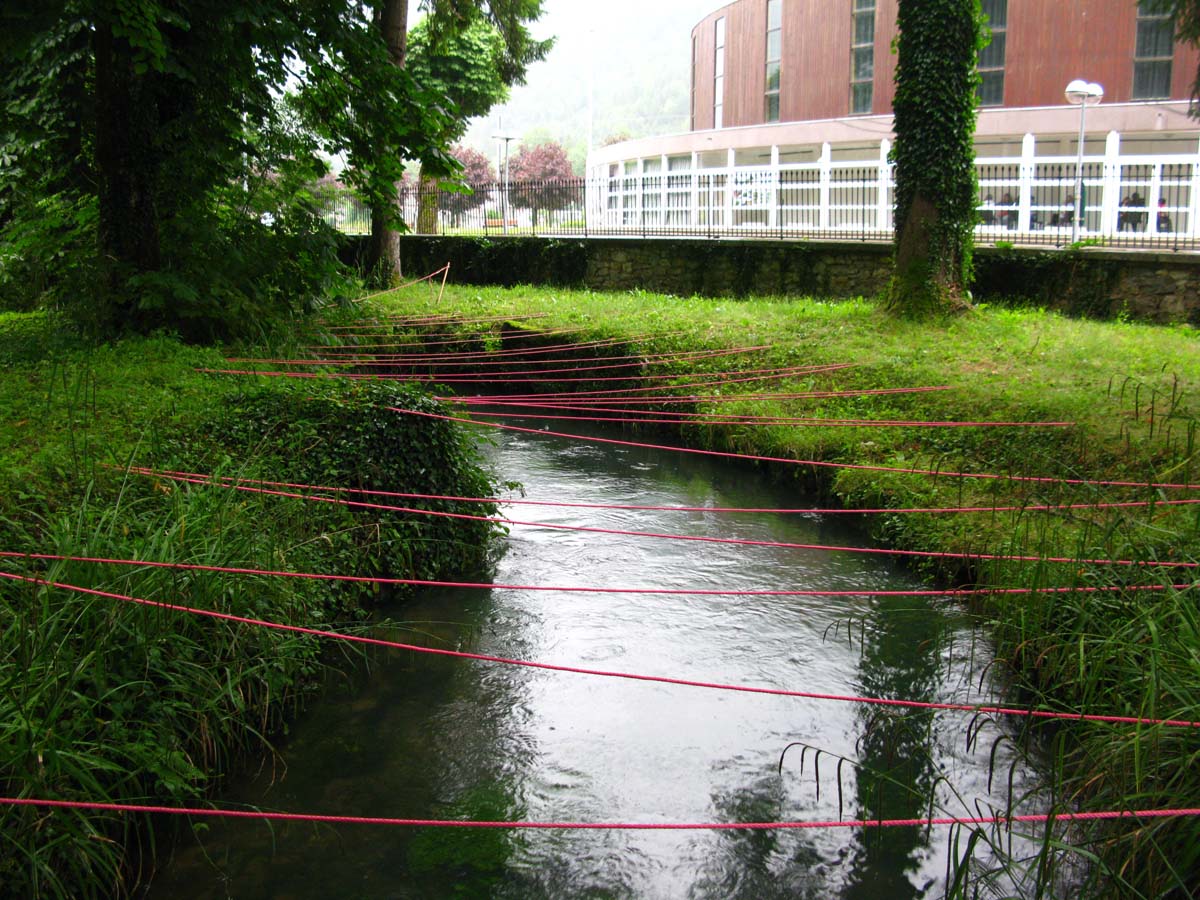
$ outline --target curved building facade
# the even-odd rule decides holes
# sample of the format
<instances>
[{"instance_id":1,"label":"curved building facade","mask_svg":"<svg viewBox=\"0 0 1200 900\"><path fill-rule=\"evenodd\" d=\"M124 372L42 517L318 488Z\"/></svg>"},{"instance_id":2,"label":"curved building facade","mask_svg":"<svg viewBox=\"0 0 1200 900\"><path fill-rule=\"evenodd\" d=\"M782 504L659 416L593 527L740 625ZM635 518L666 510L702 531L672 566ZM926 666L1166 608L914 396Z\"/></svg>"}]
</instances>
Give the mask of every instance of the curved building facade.
<instances>
[{"instance_id":1,"label":"curved building facade","mask_svg":"<svg viewBox=\"0 0 1200 900\"><path fill-rule=\"evenodd\" d=\"M887 157L892 142L897 0L736 0L707 15L692 30L691 131L625 141L589 152L589 215L611 227L700 229L714 226L804 231L852 228L881 234L891 229L892 175ZM1056 226L1072 241L1083 235L1116 235L1132 222L1148 233L1200 235L1200 124L1188 114L1200 51L1174 41L1172 20L1134 0L981 0L993 40L980 54L979 112L975 136L982 219L992 227L1030 232ZM1068 104L1063 91L1076 78L1104 87L1102 103L1086 109L1084 143L1080 146L1081 108ZM1076 194L1081 194L1078 222L1072 209ZM1082 181L1075 174L1079 159L1084 161Z\"/></svg>"},{"instance_id":2,"label":"curved building facade","mask_svg":"<svg viewBox=\"0 0 1200 900\"><path fill-rule=\"evenodd\" d=\"M692 31L691 118L692 131L891 113L894 90L897 0L737 0L707 15ZM1187 101L1197 65L1197 50L1174 42L1170 17L1145 10L1136 0L982 0L994 38L980 54L981 109L1066 106L1062 89L1076 77L1104 85L1107 104L1140 101Z\"/></svg>"}]
</instances>

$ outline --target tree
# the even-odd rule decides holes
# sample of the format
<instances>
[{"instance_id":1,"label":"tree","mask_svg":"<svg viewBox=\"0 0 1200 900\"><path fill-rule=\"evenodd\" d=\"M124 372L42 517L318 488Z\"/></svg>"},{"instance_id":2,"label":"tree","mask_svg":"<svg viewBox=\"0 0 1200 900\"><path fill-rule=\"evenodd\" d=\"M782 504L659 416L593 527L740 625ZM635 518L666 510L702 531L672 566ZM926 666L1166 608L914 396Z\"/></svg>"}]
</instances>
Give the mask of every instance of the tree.
<instances>
[{"instance_id":1,"label":"tree","mask_svg":"<svg viewBox=\"0 0 1200 900\"><path fill-rule=\"evenodd\" d=\"M957 311L968 306L976 193L973 138L976 115L977 56L985 35L979 0L900 0L898 15L899 34L894 111L896 187L895 270L887 299L891 309L911 316Z\"/></svg>"},{"instance_id":2,"label":"tree","mask_svg":"<svg viewBox=\"0 0 1200 900\"><path fill-rule=\"evenodd\" d=\"M382 282L388 283L399 282L401 274L398 221L399 211L402 207L402 187L397 181L395 195L391 203L382 200L371 204L371 228L367 252L366 268ZM408 0L382 0L375 12L374 20L386 46L390 63L397 68L404 68L407 54L407 38ZM374 163L377 168L385 163L381 152Z\"/></svg>"},{"instance_id":3,"label":"tree","mask_svg":"<svg viewBox=\"0 0 1200 900\"><path fill-rule=\"evenodd\" d=\"M511 203L516 206L531 209L533 213L533 227L537 227L539 210L561 210L579 201L581 190L578 180L574 178L571 163L564 148L555 141L531 147L523 145L509 163L508 180L513 197Z\"/></svg>"},{"instance_id":4,"label":"tree","mask_svg":"<svg viewBox=\"0 0 1200 900\"><path fill-rule=\"evenodd\" d=\"M477 20L458 33L434 43L435 33L426 19L414 28L411 36L409 68L413 76L423 87L452 105L455 115L439 138L447 143L460 139L465 129L467 119L486 114L494 105L507 99L509 87L502 77L505 50L500 32L489 21ZM421 164L417 233L436 233L439 177L454 174L442 168Z\"/></svg>"},{"instance_id":5,"label":"tree","mask_svg":"<svg viewBox=\"0 0 1200 900\"><path fill-rule=\"evenodd\" d=\"M522 84L527 65L544 58L553 44L552 40L535 41L526 25L540 17L542 0L421 0L422 8L426 11L431 47L439 49L478 22L486 21L497 29L503 45L503 53L498 63L499 80L505 85ZM370 265L385 281L397 281L400 273L398 231L401 224L397 188L388 195L376 197L372 203L372 229ZM382 0L384 11L376 19L380 27L387 21L389 46L404 48L406 40L407 10L408 0ZM453 165L444 165L445 158L410 156L423 166L432 165L440 175L453 172ZM393 63L399 67L405 66L405 54L402 49ZM380 156L377 166L384 162Z\"/></svg>"},{"instance_id":6,"label":"tree","mask_svg":"<svg viewBox=\"0 0 1200 900\"><path fill-rule=\"evenodd\" d=\"M326 171L317 151L345 154L353 163L351 182L366 197L379 197L399 178L401 157L438 159L445 117L390 60L369 17L355 0L53 0L5 9L0 36L0 156L6 163L0 170L1 241L18 248L24 259L61 257L73 281L56 274L57 296L82 323L104 330L171 328L197 336L249 326L258 315L325 291L337 267L333 235L321 224L304 187Z\"/></svg>"},{"instance_id":7,"label":"tree","mask_svg":"<svg viewBox=\"0 0 1200 900\"><path fill-rule=\"evenodd\" d=\"M456 223L460 221L463 214L482 205L486 200L489 192L495 185L496 175L488 158L482 153L470 147L454 147L451 152L462 169L460 179L465 190L448 192L442 197L442 205L455 217Z\"/></svg>"}]
</instances>

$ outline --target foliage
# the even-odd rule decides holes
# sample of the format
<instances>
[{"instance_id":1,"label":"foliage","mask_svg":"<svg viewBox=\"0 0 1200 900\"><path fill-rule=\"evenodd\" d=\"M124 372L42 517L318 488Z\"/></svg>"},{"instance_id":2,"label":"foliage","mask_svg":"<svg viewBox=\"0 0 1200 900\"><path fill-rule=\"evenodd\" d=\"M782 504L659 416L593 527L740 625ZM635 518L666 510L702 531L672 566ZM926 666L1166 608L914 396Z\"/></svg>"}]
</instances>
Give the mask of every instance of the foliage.
<instances>
[{"instance_id":1,"label":"foliage","mask_svg":"<svg viewBox=\"0 0 1200 900\"><path fill-rule=\"evenodd\" d=\"M459 146L452 149L452 154L462 169L460 177L462 185L467 190L444 193L441 198L441 203L449 213L457 217L482 205L487 200L487 191L496 185L496 176L490 160L483 154L469 147Z\"/></svg>"},{"instance_id":2,"label":"foliage","mask_svg":"<svg viewBox=\"0 0 1200 900\"><path fill-rule=\"evenodd\" d=\"M904 314L921 315L950 311L967 305L971 273L972 230L975 223L976 187L972 138L976 119L977 57L986 35L979 0L901 0L898 13L898 54L894 108L896 140L891 152L896 166L896 271L889 289L889 307Z\"/></svg>"},{"instance_id":3,"label":"foliage","mask_svg":"<svg viewBox=\"0 0 1200 900\"><path fill-rule=\"evenodd\" d=\"M444 100L454 112L441 139L447 142L460 139L468 119L486 114L495 105L508 97L508 84L502 80L502 66L505 56L504 42L497 28L486 20L477 19L465 28L435 42L429 18L418 23L410 36L407 67L417 81ZM420 205L417 227L418 233L436 232L438 195L436 191L437 177L455 174L443 167L422 163ZM471 184L461 184L469 191L474 190ZM463 208L453 210L461 215Z\"/></svg>"},{"instance_id":4,"label":"foliage","mask_svg":"<svg viewBox=\"0 0 1200 900\"><path fill-rule=\"evenodd\" d=\"M1200 384L1195 330L1069 319L1039 310L982 307L970 316L919 321L893 318L863 299L825 304L806 299L678 298L652 294L449 286L441 301L465 315L538 316L543 329L586 328L588 338L625 339L648 357L655 353L771 345L744 367L855 363L838 372L777 382L781 392L946 386L944 391L775 400L759 396L757 385L721 387L721 404L681 407L721 415L905 421L1067 422L1071 427L793 426L676 425L674 442L772 457L894 467L895 472L775 465L771 472L811 498L823 495L857 508L981 507L984 511L952 514L884 513L866 519L873 533L897 547L959 554L956 565L927 570L961 584L1000 588L1068 587L1055 595L996 594L970 608L998 644L999 659L1015 687L1013 705L1200 721L1199 627L1193 578L1159 562L1200 560L1200 522L1193 507L1157 505L1164 494L1056 479L1197 482L1200 433L1195 397ZM1051 759L1047 802L1082 810L1200 807L1196 730L1068 723L1024 735ZM1059 879L1074 887L1072 867L1093 867L1091 895L1110 897L1189 897L1200 871L1196 819L1167 819L1072 828L1045 846L1028 877L1032 897ZM911 469L1039 477L1050 481L952 479L918 474ZM392 300L409 315L434 308L438 300L411 289ZM698 374L706 362L657 365L656 373ZM962 558L988 552L1032 558L992 563ZM1151 506L1104 509L1094 503L1152 501ZM1185 585L1175 592L1137 589L1166 582ZM1101 566L1096 559L1127 559L1134 565ZM711 362L712 371L730 367L728 359ZM1073 588L1116 588L1097 594ZM1082 503L1079 509L1038 508Z\"/></svg>"},{"instance_id":5,"label":"foliage","mask_svg":"<svg viewBox=\"0 0 1200 900\"><path fill-rule=\"evenodd\" d=\"M95 4L61 1L6 11L0 35L0 63L7 72L0 95L0 245L6 246L4 272L45 271L32 285L82 324L103 331L175 328L198 337L246 330L257 318L301 309L305 299L328 290L334 278L330 235L315 215L303 186L323 173L318 151L343 155L352 163L352 184L367 197L384 196L399 173L401 156L441 159L435 139L446 117L419 92L411 78L387 65L385 50L360 5L342 0L298 4L284 0L204 0L186 3L140 0ZM56 211L56 227L30 229L47 203Z\"/></svg>"},{"instance_id":6,"label":"foliage","mask_svg":"<svg viewBox=\"0 0 1200 900\"><path fill-rule=\"evenodd\" d=\"M95 349L63 338L44 315L0 315L6 366L0 382L0 403L9 413L0 424L0 544L6 549L250 568L446 578L479 567L488 546L489 526L388 513L127 475L119 469L125 462L242 477L275 478L458 495L489 495L494 491L466 437L445 423L381 412L384 404L431 410L435 403L414 388L340 383L293 385L281 380L250 385L194 371L221 363L220 354L153 337ZM4 580L0 593L0 793L6 796L195 805L248 755L259 756L337 657L311 638ZM133 865L152 866L156 830L145 816L11 808L0 809L0 896L93 897L128 894L142 875ZM288 623L352 630L369 595L364 589L309 580L84 563L7 559L0 569L100 590Z\"/></svg>"},{"instance_id":7,"label":"foliage","mask_svg":"<svg viewBox=\"0 0 1200 900\"><path fill-rule=\"evenodd\" d=\"M534 210L534 226L538 210L559 210L582 202L583 185L574 178L571 163L563 147L554 141L532 147L522 146L509 162L508 180L511 186L511 205Z\"/></svg>"}]
</instances>

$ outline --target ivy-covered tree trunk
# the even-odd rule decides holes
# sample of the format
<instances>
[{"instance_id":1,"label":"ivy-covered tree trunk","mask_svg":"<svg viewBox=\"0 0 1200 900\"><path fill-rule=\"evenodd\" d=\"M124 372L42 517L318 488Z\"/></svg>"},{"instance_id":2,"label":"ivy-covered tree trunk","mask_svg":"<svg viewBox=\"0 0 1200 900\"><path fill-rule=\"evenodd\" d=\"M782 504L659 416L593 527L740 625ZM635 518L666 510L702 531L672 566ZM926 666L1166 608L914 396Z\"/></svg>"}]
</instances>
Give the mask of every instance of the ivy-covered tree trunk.
<instances>
[{"instance_id":1,"label":"ivy-covered tree trunk","mask_svg":"<svg viewBox=\"0 0 1200 900\"><path fill-rule=\"evenodd\" d=\"M390 285L399 283L402 277L399 238L400 233L395 224L396 209L383 208L377 202L371 209L371 231L367 257L367 270L384 284ZM402 68L406 65L408 0L384 0L376 14L376 20L387 46L389 57L393 65ZM401 186L397 185L394 197L399 198Z\"/></svg>"},{"instance_id":2,"label":"ivy-covered tree trunk","mask_svg":"<svg viewBox=\"0 0 1200 900\"><path fill-rule=\"evenodd\" d=\"M977 60L983 33L980 0L900 0L898 16L899 34L894 108L896 140L892 152L896 167L895 268L887 302L892 310L908 315L926 315L957 311L969 306L969 288L972 278L972 236L976 215L976 188L973 139L976 118Z\"/></svg>"}]
</instances>

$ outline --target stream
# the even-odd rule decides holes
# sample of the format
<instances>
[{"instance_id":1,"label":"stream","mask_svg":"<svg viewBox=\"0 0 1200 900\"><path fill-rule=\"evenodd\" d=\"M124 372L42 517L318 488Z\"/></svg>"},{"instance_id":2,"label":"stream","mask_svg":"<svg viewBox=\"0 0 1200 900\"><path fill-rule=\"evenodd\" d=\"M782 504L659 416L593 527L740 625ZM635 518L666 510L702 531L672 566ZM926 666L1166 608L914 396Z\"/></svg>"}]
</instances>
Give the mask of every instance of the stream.
<instances>
[{"instance_id":1,"label":"stream","mask_svg":"<svg viewBox=\"0 0 1200 900\"><path fill-rule=\"evenodd\" d=\"M230 785L218 804L339 815L448 819L658 823L867 819L985 814L1027 791L1034 778L1015 757L999 726L983 721L968 748L969 713L902 711L834 701L733 692L549 671L390 650L372 653L370 666L332 684L279 745L282 762ZM776 898L909 898L942 896L955 839L961 855L968 833L947 828L826 828L807 830L492 830L208 820L181 841L146 894L153 898ZM704 596L433 589L384 612L397 624L381 633L392 639L518 659L724 683L935 701L987 703L996 699L987 672L992 650L957 604L927 597ZM886 556L648 538L513 526L493 578L508 584L744 590L911 590L924 585ZM502 431L485 453L500 479L521 481L530 498L580 503L776 508L810 504L746 467L690 455ZM763 541L871 546L852 516L620 510L509 505L503 512L512 519ZM975 854L984 868L996 865L982 841ZM564 430L619 436L573 424Z\"/></svg>"}]
</instances>

